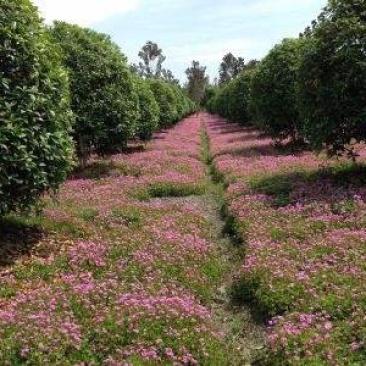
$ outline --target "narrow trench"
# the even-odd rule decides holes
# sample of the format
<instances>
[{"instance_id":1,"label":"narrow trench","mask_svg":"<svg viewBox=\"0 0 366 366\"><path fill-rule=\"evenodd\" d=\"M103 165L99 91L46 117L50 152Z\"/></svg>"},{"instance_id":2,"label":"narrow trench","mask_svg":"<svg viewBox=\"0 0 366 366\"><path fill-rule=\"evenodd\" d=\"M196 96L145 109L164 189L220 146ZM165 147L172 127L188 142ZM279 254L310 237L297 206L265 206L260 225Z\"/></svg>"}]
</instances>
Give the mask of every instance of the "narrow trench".
<instances>
[{"instance_id":1,"label":"narrow trench","mask_svg":"<svg viewBox=\"0 0 366 366\"><path fill-rule=\"evenodd\" d=\"M230 295L230 288L234 277L243 262L244 249L241 237L233 228L232 222L233 218L228 211L226 196L225 177L217 171L211 151L210 139L205 125L204 116L201 115L201 158L206 167L206 173L209 187L205 196L205 206L208 218L212 223L212 241L216 243L225 269L225 274L219 287L216 291L213 301L212 312L219 329L224 332L227 345L230 351L230 358L227 365L240 366L259 365L263 364L265 355L265 329L263 321L257 319L252 315L254 310L247 306L235 304Z\"/></svg>"}]
</instances>

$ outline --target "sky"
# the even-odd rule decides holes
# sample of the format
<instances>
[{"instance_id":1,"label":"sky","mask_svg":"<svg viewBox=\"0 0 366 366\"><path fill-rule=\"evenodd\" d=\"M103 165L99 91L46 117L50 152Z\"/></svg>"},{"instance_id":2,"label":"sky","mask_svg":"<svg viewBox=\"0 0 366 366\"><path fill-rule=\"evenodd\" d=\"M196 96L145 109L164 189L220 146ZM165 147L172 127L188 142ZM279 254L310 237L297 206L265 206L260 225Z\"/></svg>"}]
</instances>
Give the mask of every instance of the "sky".
<instances>
[{"instance_id":1,"label":"sky","mask_svg":"<svg viewBox=\"0 0 366 366\"><path fill-rule=\"evenodd\" d=\"M55 20L61 20L89 27L101 32L109 34L127 56L130 62L138 62L138 52L148 40L158 43L167 59L163 66L172 70L174 75L183 82L185 81L185 71L195 59L206 67L211 80L217 76L222 57L229 52L242 57L247 61L251 59L262 59L275 44L287 37L297 37L316 17L326 4L327 0L129 0L31 0L39 7L42 16L48 24Z\"/></svg>"}]
</instances>

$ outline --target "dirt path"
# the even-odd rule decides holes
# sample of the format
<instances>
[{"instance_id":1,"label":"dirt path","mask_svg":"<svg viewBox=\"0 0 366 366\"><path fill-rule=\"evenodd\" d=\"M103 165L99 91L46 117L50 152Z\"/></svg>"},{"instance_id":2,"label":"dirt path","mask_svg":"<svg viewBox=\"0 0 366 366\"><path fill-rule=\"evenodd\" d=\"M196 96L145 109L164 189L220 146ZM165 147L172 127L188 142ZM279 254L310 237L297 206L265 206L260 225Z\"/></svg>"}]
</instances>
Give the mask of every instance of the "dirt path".
<instances>
[{"instance_id":1,"label":"dirt path","mask_svg":"<svg viewBox=\"0 0 366 366\"><path fill-rule=\"evenodd\" d=\"M224 276L216 290L209 306L215 321L218 330L224 334L229 356L228 366L260 365L265 351L265 328L262 320L255 318L249 306L238 305L233 302L230 295L230 287L235 276L237 268L242 264L242 248L238 247L235 238L225 232L227 218L223 212L226 204L225 199L226 194L223 182L217 180L213 173L213 164L209 139L205 125L204 115L200 114L201 124L201 159L206 168L206 190L204 194L185 197L173 197L155 198L150 201L156 204L189 205L204 216L210 226L210 241L215 247L224 272Z\"/></svg>"},{"instance_id":2,"label":"dirt path","mask_svg":"<svg viewBox=\"0 0 366 366\"><path fill-rule=\"evenodd\" d=\"M212 231L212 241L216 243L217 249L220 253L223 265L226 269L226 273L222 280L221 286L217 289L212 307L212 310L218 325L225 334L227 345L233 352L231 353L232 357L229 362L230 365L248 365L257 364L263 357L265 350L265 330L263 322L259 319L255 319L250 308L246 306L239 306L233 303L229 293L231 284L238 268L242 262L241 250L237 247L236 239L230 235L225 234L226 220L229 218L225 216L226 209L225 190L224 183L215 177L213 170L214 169L209 137L208 137L205 125L204 115L201 115L201 137L202 159L206 166L208 185L209 189L201 199L201 204L206 213L207 220L211 223Z\"/></svg>"}]
</instances>

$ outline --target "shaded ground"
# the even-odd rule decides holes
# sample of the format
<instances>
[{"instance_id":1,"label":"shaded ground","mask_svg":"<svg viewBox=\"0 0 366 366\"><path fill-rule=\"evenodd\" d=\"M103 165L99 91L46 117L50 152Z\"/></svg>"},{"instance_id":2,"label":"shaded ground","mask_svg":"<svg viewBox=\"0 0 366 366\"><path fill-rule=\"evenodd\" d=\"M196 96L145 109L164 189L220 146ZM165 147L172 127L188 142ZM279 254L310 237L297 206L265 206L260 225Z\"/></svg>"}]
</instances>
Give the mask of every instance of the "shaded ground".
<instances>
[{"instance_id":1,"label":"shaded ground","mask_svg":"<svg viewBox=\"0 0 366 366\"><path fill-rule=\"evenodd\" d=\"M10 220L2 220L0 223L0 273L3 268L13 264L21 257L26 256L30 256L41 240L44 236L44 233L38 228L34 226L28 226L17 223Z\"/></svg>"}]
</instances>

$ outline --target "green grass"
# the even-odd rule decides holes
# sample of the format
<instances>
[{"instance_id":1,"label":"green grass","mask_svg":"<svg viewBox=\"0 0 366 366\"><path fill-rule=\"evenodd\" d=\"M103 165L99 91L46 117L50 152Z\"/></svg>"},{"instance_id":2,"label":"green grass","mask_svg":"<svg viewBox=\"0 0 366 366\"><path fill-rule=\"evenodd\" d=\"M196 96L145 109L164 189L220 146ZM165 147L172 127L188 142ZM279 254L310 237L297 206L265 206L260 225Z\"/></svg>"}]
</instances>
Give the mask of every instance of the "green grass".
<instances>
[{"instance_id":1,"label":"green grass","mask_svg":"<svg viewBox=\"0 0 366 366\"><path fill-rule=\"evenodd\" d=\"M119 172L120 173L124 176L129 176L138 177L142 176L143 173L142 170L137 167L130 166L126 164L123 164L119 163L116 167Z\"/></svg>"},{"instance_id":2,"label":"green grass","mask_svg":"<svg viewBox=\"0 0 366 366\"><path fill-rule=\"evenodd\" d=\"M125 221L127 226L130 228L137 228L141 227L142 223L142 215L140 211L137 209L132 207L126 208L116 208L112 210L112 216L117 217L115 218L120 218Z\"/></svg>"},{"instance_id":3,"label":"green grass","mask_svg":"<svg viewBox=\"0 0 366 366\"><path fill-rule=\"evenodd\" d=\"M24 280L31 281L39 279L46 281L46 282L51 280L57 272L66 272L69 268L67 259L63 256L58 256L56 260L51 264L44 264L40 262L35 261L26 266L21 265L14 268L14 273L15 277L19 280Z\"/></svg>"},{"instance_id":4,"label":"green grass","mask_svg":"<svg viewBox=\"0 0 366 366\"><path fill-rule=\"evenodd\" d=\"M95 208L89 207L83 207L82 209L78 210L77 215L77 217L81 218L86 221L94 221L97 217L99 214L99 210Z\"/></svg>"},{"instance_id":5,"label":"green grass","mask_svg":"<svg viewBox=\"0 0 366 366\"><path fill-rule=\"evenodd\" d=\"M151 184L145 189L137 191L134 195L136 199L143 200L147 200L155 198L183 197L198 195L203 195L205 192L205 185L201 184L177 183L165 182L160 182Z\"/></svg>"}]
</instances>

